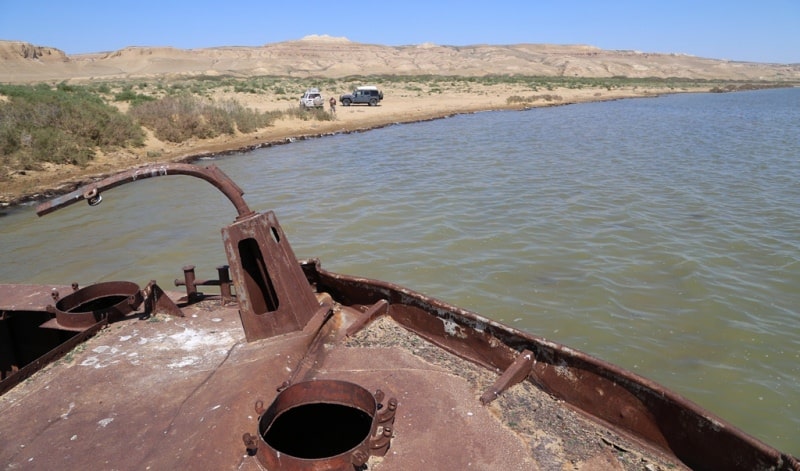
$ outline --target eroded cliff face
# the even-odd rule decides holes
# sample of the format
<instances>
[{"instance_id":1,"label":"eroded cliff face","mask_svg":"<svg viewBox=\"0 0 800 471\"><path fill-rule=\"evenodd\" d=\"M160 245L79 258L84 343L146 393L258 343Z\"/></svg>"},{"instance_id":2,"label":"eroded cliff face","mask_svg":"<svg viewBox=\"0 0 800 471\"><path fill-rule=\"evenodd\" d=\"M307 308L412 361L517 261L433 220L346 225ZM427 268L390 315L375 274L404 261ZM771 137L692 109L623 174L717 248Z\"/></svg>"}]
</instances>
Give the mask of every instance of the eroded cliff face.
<instances>
[{"instance_id":1,"label":"eroded cliff face","mask_svg":"<svg viewBox=\"0 0 800 471\"><path fill-rule=\"evenodd\" d=\"M52 47L40 46L36 46L29 43L18 41L0 41L0 60L5 61L25 60L49 62L63 62L68 61L67 55L62 51Z\"/></svg>"},{"instance_id":2,"label":"eroded cliff face","mask_svg":"<svg viewBox=\"0 0 800 471\"><path fill-rule=\"evenodd\" d=\"M312 38L253 47L220 47L200 49L180 49L169 47L129 47L116 51L74 55L67 55L58 49L13 41L0 41L0 82L20 83L53 80L109 79L164 76L219 75L253 76L260 75L339 78L351 75L455 75L459 76L510 75L593 77L625 76L634 78L653 77L665 78L794 81L800 80L800 64L769 64L720 60L680 54L657 54L635 51L606 50L584 45L556 45L534 44L451 46L428 44L401 46L387 46Z\"/></svg>"}]
</instances>

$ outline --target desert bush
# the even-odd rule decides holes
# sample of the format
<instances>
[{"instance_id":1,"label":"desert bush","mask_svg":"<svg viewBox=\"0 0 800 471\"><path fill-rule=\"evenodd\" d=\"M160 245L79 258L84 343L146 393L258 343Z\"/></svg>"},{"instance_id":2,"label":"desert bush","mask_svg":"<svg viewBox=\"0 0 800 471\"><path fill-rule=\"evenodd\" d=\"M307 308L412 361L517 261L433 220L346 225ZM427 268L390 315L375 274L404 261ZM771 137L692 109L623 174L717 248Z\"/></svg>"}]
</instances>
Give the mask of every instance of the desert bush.
<instances>
[{"instance_id":1,"label":"desert bush","mask_svg":"<svg viewBox=\"0 0 800 471\"><path fill-rule=\"evenodd\" d=\"M144 134L140 127L129 117L103 102L99 97L82 87L61 83L55 89L43 84L32 86L10 85L0 85L0 94L8 98L0 103L0 152L7 163L17 162L24 168L35 168L42 162L85 164L92 158L97 148L106 149L127 145L142 146L144 141Z\"/></svg>"},{"instance_id":2,"label":"desert bush","mask_svg":"<svg viewBox=\"0 0 800 471\"><path fill-rule=\"evenodd\" d=\"M212 138L224 134L233 135L237 129L243 132L251 132L271 124L274 119L271 115L248 109L232 100L220 103L212 102L190 95L168 96L158 100L139 104L130 108L129 113L144 126L152 130L159 139L171 142L182 142L191 138Z\"/></svg>"},{"instance_id":3,"label":"desert bush","mask_svg":"<svg viewBox=\"0 0 800 471\"><path fill-rule=\"evenodd\" d=\"M212 124L218 124L218 117L213 109L197 99L188 95L183 95L178 97L168 96L155 101L139 104L129 110L129 114L136 118L142 125L152 130L155 136L164 141L177 142L182 142L193 137L202 138L216 137L221 131L215 128ZM229 123L224 131L232 130L233 126ZM174 84L173 90L177 88Z\"/></svg>"},{"instance_id":4,"label":"desert bush","mask_svg":"<svg viewBox=\"0 0 800 471\"><path fill-rule=\"evenodd\" d=\"M712 87L709 91L713 93L722 93L740 91L756 90L782 87L784 84L748 82L743 83L730 83L723 85L719 85Z\"/></svg>"},{"instance_id":5,"label":"desert bush","mask_svg":"<svg viewBox=\"0 0 800 471\"><path fill-rule=\"evenodd\" d=\"M535 95L523 97L518 95L514 95L507 98L507 104L530 104L539 101L554 102L560 102L564 98L558 95L546 94L541 95Z\"/></svg>"},{"instance_id":6,"label":"desert bush","mask_svg":"<svg viewBox=\"0 0 800 471\"><path fill-rule=\"evenodd\" d=\"M245 133L254 132L259 129L273 124L275 117L272 113L262 113L245 107L235 100L228 100L216 104L222 111L225 114L233 120L239 132Z\"/></svg>"},{"instance_id":7,"label":"desert bush","mask_svg":"<svg viewBox=\"0 0 800 471\"><path fill-rule=\"evenodd\" d=\"M233 91L236 93L244 93L257 94L263 91L259 89L250 84L237 84L233 86Z\"/></svg>"},{"instance_id":8,"label":"desert bush","mask_svg":"<svg viewBox=\"0 0 800 471\"><path fill-rule=\"evenodd\" d=\"M334 116L323 108L306 109L298 107L294 107L282 112L278 115L281 117L295 118L307 121L311 120L324 121L330 121L334 119Z\"/></svg>"},{"instance_id":9,"label":"desert bush","mask_svg":"<svg viewBox=\"0 0 800 471\"><path fill-rule=\"evenodd\" d=\"M124 101L129 103L134 106L141 103L149 101L154 101L156 98L152 96L138 93L134 92L132 89L128 88L114 95L114 101L120 102Z\"/></svg>"}]
</instances>

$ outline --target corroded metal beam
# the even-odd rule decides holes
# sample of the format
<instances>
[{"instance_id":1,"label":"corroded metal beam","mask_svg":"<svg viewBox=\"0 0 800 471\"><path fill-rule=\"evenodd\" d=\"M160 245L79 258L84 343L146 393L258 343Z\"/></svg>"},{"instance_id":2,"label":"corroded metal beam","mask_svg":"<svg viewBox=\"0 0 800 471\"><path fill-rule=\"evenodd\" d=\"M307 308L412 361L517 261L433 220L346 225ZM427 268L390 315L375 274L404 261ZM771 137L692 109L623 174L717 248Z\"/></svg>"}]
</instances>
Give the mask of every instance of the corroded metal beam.
<instances>
[{"instance_id":1,"label":"corroded metal beam","mask_svg":"<svg viewBox=\"0 0 800 471\"><path fill-rule=\"evenodd\" d=\"M254 214L249 208L242 196L244 192L225 174L214 165L203 167L189 164L175 163L165 163L128 170L86 185L72 192L40 204L36 208L37 215L42 216L85 199L92 206L99 204L102 200L101 193L121 185L148 178L171 175L184 175L197 177L210 183L220 190L234 205L238 213L238 219L243 219Z\"/></svg>"}]
</instances>

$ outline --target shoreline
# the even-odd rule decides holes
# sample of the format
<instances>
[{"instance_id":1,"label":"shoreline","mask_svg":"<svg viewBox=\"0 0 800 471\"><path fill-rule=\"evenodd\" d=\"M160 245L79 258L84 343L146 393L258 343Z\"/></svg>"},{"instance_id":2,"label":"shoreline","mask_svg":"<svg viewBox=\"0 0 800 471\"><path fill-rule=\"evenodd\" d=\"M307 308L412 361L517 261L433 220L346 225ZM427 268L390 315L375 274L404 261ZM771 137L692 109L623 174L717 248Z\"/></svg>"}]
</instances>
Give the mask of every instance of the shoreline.
<instances>
[{"instance_id":1,"label":"shoreline","mask_svg":"<svg viewBox=\"0 0 800 471\"><path fill-rule=\"evenodd\" d=\"M107 155L99 155L85 167L66 165L47 165L43 170L14 172L4 183L4 189L0 194L0 210L5 210L26 204L41 201L73 191L81 186L119 172L159 162L191 163L203 158L249 152L257 149L328 136L364 132L398 124L408 124L443 119L458 115L494 111L522 111L537 108L634 98L651 98L667 94L709 91L704 89L668 90L664 89L630 90L585 89L577 90L558 89L553 92L560 100L509 104L506 98L523 92L509 87L502 87L481 95L453 94L449 96L394 97L391 90L386 91L388 99L376 107L353 106L347 107L337 106L335 119L328 121L316 121L297 119L277 121L271 126L252 133L190 141L176 144L161 142L151 137L142 149L123 149ZM236 100L244 101L244 105L262 111L286 107L286 103L276 103L268 97L257 100L242 100L237 95Z\"/></svg>"}]
</instances>

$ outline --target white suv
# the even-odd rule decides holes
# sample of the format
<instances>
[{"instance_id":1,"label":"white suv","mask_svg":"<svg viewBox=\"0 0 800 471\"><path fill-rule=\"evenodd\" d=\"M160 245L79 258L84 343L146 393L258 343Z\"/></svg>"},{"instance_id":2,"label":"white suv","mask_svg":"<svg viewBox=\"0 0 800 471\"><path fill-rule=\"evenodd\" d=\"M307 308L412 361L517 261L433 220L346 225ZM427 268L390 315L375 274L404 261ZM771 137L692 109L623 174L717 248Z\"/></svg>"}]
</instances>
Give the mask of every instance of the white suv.
<instances>
[{"instance_id":1,"label":"white suv","mask_svg":"<svg viewBox=\"0 0 800 471\"><path fill-rule=\"evenodd\" d=\"M306 108L322 108L324 105L324 100L318 88L309 88L303 95L300 99L300 107L305 109Z\"/></svg>"}]
</instances>

